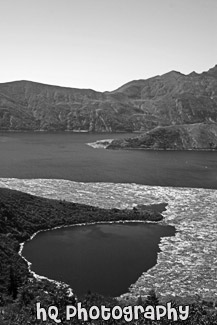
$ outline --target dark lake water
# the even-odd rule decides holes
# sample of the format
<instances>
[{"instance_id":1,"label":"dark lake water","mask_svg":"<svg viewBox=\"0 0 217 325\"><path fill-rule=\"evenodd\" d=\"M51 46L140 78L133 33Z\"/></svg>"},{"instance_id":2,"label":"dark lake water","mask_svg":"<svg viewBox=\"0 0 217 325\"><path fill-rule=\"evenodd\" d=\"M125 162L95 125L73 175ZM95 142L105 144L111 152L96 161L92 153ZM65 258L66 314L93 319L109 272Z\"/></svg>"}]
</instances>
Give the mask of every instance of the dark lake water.
<instances>
[{"instance_id":1,"label":"dark lake water","mask_svg":"<svg viewBox=\"0 0 217 325\"><path fill-rule=\"evenodd\" d=\"M108 150L93 148L85 144L99 140L132 136L132 134L88 134L56 133L52 134L44 133L0 133L0 178L53 179L63 179L78 182L104 182L105 192L107 183L135 183L145 185L181 187L196 187L217 189L217 152L181 151ZM38 234L34 239L26 244L24 248L24 254L33 264L32 268L35 272L53 279L60 280L70 284L77 294L85 293L88 289L102 293L115 296L125 292L129 286L137 280L141 273L155 265L159 246L160 237L174 234L174 228L148 224L116 225L103 225L66 228ZM76 195L86 195L82 191Z\"/></svg>"},{"instance_id":2,"label":"dark lake water","mask_svg":"<svg viewBox=\"0 0 217 325\"><path fill-rule=\"evenodd\" d=\"M100 139L117 138L131 136L133 134L82 134L62 133L58 134L34 133L0 133L0 177L31 178L54 178L70 180L81 182L104 182L127 183L135 183L147 185L193 187L212 188L217 188L217 152L171 151L114 150L95 149L86 145L86 143L95 141Z\"/></svg>"},{"instance_id":3,"label":"dark lake water","mask_svg":"<svg viewBox=\"0 0 217 325\"><path fill-rule=\"evenodd\" d=\"M32 262L32 270L41 275L49 277L56 280L61 280L70 284L78 296L85 294L89 290L105 295L116 296L126 292L129 286L137 280L142 273L156 264L157 253L159 249L158 245L161 237L175 235L174 227L166 226L161 226L156 224L130 223L124 224L102 224L83 226L78 226L63 228L37 234L33 239L25 244L23 254L28 260Z\"/></svg>"}]
</instances>

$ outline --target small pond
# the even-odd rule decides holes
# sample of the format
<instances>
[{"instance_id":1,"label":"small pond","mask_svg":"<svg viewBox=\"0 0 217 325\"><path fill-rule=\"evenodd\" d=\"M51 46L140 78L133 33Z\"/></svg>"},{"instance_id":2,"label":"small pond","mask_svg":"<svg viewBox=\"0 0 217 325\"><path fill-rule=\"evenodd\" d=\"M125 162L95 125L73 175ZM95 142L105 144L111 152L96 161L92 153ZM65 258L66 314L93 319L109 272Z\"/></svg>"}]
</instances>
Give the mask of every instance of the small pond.
<instances>
[{"instance_id":1,"label":"small pond","mask_svg":"<svg viewBox=\"0 0 217 325\"><path fill-rule=\"evenodd\" d=\"M32 263L31 269L38 274L56 280L62 281L69 284L77 295L81 296L89 291L98 293L109 296L117 296L126 292L131 284L135 282L139 278L141 274L155 265L157 260L157 254L159 251L160 238L166 236L172 236L176 233L174 227L170 226L165 226L152 223L141 223L133 222L131 223L96 224L81 226L73 226L39 233L30 241L25 244L22 254L26 259Z\"/></svg>"}]
</instances>

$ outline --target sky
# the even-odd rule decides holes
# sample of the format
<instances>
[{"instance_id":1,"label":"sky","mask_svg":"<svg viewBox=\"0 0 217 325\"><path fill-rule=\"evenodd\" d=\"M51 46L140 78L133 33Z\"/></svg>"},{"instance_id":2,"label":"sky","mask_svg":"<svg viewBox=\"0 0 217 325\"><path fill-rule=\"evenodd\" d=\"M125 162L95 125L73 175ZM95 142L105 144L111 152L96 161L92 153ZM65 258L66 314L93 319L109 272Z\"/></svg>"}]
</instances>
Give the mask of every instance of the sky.
<instances>
[{"instance_id":1,"label":"sky","mask_svg":"<svg viewBox=\"0 0 217 325\"><path fill-rule=\"evenodd\" d=\"M187 74L193 71L199 72L206 71L217 64L217 0L212 0L0 0L0 83L17 80L28 80L50 84L78 88L91 88L99 91L112 90L132 80L139 79L145 79L174 70Z\"/></svg>"}]
</instances>

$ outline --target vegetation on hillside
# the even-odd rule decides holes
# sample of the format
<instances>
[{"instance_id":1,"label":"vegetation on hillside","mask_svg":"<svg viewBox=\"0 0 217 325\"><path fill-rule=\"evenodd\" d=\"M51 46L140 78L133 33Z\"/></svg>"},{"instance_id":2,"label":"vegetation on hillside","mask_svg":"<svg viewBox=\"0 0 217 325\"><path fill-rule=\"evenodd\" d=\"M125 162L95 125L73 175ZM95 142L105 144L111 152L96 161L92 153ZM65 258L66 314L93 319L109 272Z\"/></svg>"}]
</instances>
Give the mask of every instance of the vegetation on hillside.
<instances>
[{"instance_id":1,"label":"vegetation on hillside","mask_svg":"<svg viewBox=\"0 0 217 325\"><path fill-rule=\"evenodd\" d=\"M27 264L18 253L20 247L20 243L25 241L31 237L36 231L53 228L58 226L71 225L81 223L87 223L126 220L142 220L157 221L162 220L162 216L159 212L155 211L141 209L125 210L113 209L109 210L70 202L46 199L7 189L0 189L0 258L1 262L0 267L0 304L2 305L17 298L18 290L30 277Z\"/></svg>"},{"instance_id":2,"label":"vegetation on hillside","mask_svg":"<svg viewBox=\"0 0 217 325\"><path fill-rule=\"evenodd\" d=\"M7 189L0 189L0 299L0 325L55 324L54 320L48 320L45 322L36 319L36 303L39 302L45 309L52 305L57 307L62 320L62 324L123 324L127 323L123 319L104 321L102 319L85 322L79 321L75 318L69 321L65 320L65 311L66 305L76 306L78 302L75 295L71 295L71 290L66 284L62 283L57 284L46 279L35 279L29 271L27 264L18 253L20 247L20 243L30 238L33 233L40 230L47 229L59 226L91 222L126 220L146 220L157 221L163 219L158 208L149 206L131 210L125 210L113 209L109 210L73 203L42 198ZM185 324L188 325L193 324L197 325L216 324L217 315L212 305L208 306L201 302L190 305L190 317L185 321L177 321L173 324ZM126 302L112 298L104 297L94 294L89 293L81 299L82 306L88 309L94 305L99 306L104 305L111 308L118 304L123 307ZM140 297L137 303L145 306L158 304L159 300L155 293L152 291L146 301ZM157 322L146 320L142 317L137 321L133 321L129 324L172 324L173 322L166 319Z\"/></svg>"}]
</instances>

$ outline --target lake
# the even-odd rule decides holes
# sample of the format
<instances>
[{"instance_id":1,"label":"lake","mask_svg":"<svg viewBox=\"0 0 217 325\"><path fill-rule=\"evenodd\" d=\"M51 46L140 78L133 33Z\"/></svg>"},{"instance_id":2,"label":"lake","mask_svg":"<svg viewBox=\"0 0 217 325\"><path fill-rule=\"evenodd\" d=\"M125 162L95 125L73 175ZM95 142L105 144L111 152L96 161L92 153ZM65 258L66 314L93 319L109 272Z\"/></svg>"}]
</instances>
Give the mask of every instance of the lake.
<instances>
[{"instance_id":1,"label":"lake","mask_svg":"<svg viewBox=\"0 0 217 325\"><path fill-rule=\"evenodd\" d=\"M46 197L99 206L105 208L131 208L138 204L169 203L164 214L166 224L174 226L178 232L175 237L164 237L171 235L169 227L157 225L128 225L123 228L116 224L109 229L96 227L90 228L82 227L78 229L72 228L41 233L25 245L25 255L28 246L28 260L33 263L32 270L42 275L70 283L72 276L77 277L73 289L81 294L89 289L114 295L125 292L130 284L134 284L131 291L137 293L141 286L147 290L157 283L159 292L179 295L184 293L188 295L192 292L206 296L208 292L211 296L215 294L216 269L215 265L216 247L213 243L216 237L217 192L212 189L217 189L217 152L197 151L159 151L94 149L86 144L102 139L118 138L133 135L127 134L17 133L0 133L0 185L37 195ZM100 252L96 251L96 246L109 245L109 236L116 239L116 249L111 245L113 250L117 255L115 261L111 262L116 272L116 278L109 280L110 269L105 267L104 279L97 275L97 271L101 266L95 263L91 269L92 273L93 288L84 281L90 279L86 271L83 273L78 263L81 256L85 256L85 250L91 249L90 259L98 263L104 262ZM66 243L71 257L67 257L67 247L61 248L57 238ZM82 245L86 243L85 238L92 242L80 255ZM126 253L121 245L123 237L130 255ZM41 254L45 248L51 249L42 260ZM133 277L131 273L132 265L139 265ZM79 243L74 253L73 243L76 237ZM123 262L125 269L123 273L122 264L124 256L128 256L128 263ZM72 274L70 267L77 268L77 275ZM55 264L46 263L51 256ZM185 282L186 274L191 274L189 281ZM139 240L133 246L132 242L138 236ZM150 270L140 278L139 277L146 269ZM153 268L158 254L158 264ZM194 252L194 260L188 256ZM151 246L143 244L146 239ZM46 245L52 238L53 244ZM31 245L36 245L33 250ZM130 250L130 245L135 248ZM130 237L131 231L134 237ZM199 285L197 279L201 279Z\"/></svg>"},{"instance_id":2,"label":"lake","mask_svg":"<svg viewBox=\"0 0 217 325\"><path fill-rule=\"evenodd\" d=\"M85 144L101 139L116 138L131 136L133 134L95 134L57 133L52 134L44 133L0 133L0 177L15 178L29 178L64 179L79 182L99 182L132 183L147 185L191 187L212 188L217 188L217 152L181 151L154 151L132 150L115 150L95 149Z\"/></svg>"},{"instance_id":3,"label":"lake","mask_svg":"<svg viewBox=\"0 0 217 325\"><path fill-rule=\"evenodd\" d=\"M83 226L76 226L58 229L46 232L39 233L31 240L24 245L23 254L27 259L32 262L32 268L37 274L68 283L79 297L89 291L109 296L117 296L126 292L129 286L137 280L141 274L155 265L157 256L159 249L158 245L161 237L167 236L171 236L175 234L174 227L140 223L122 223L120 224L99 224Z\"/></svg>"}]
</instances>

